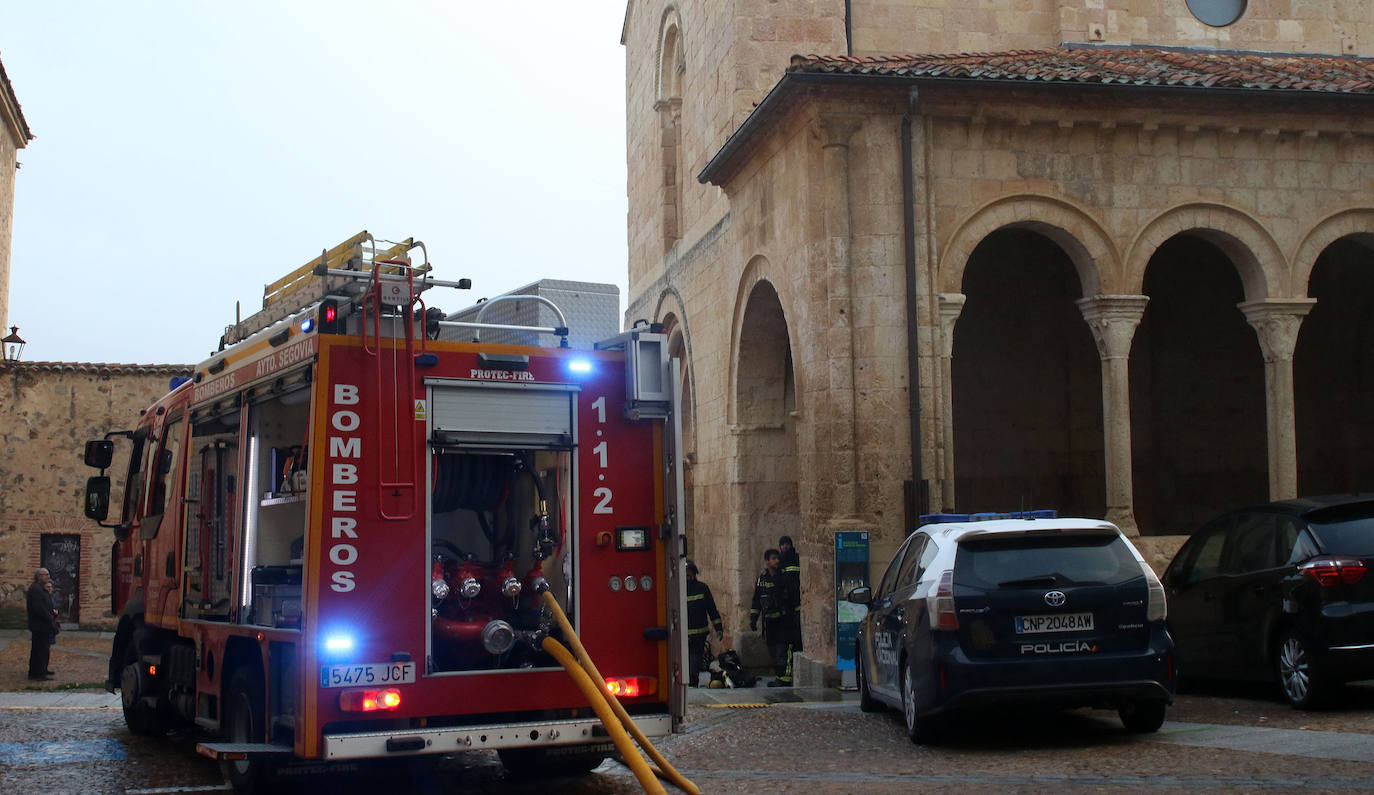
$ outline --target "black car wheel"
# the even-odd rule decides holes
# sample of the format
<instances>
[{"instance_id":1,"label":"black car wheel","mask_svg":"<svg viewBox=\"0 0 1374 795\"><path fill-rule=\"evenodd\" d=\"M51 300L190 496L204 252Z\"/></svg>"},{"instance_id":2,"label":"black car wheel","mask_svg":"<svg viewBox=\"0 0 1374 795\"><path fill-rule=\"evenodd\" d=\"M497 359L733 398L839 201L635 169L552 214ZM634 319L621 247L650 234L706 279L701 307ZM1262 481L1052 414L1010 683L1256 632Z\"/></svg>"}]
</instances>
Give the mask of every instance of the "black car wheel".
<instances>
[{"instance_id":1,"label":"black car wheel","mask_svg":"<svg viewBox=\"0 0 1374 795\"><path fill-rule=\"evenodd\" d=\"M1164 720L1167 704L1162 701L1136 701L1122 707L1118 710L1121 721L1127 730L1137 733L1150 733L1155 732L1161 727Z\"/></svg>"},{"instance_id":2,"label":"black car wheel","mask_svg":"<svg viewBox=\"0 0 1374 795\"><path fill-rule=\"evenodd\" d=\"M1327 684L1318 669L1313 646L1305 636L1293 629L1286 629L1281 636L1275 656L1275 666L1282 694L1292 706L1301 709L1312 709L1319 706Z\"/></svg>"},{"instance_id":3,"label":"black car wheel","mask_svg":"<svg viewBox=\"0 0 1374 795\"><path fill-rule=\"evenodd\" d=\"M919 715L916 708L916 698L914 677L909 666L903 665L902 670L902 680L903 712L907 734L912 742L918 744L927 744L933 742L935 738L934 726L929 718L924 718Z\"/></svg>"},{"instance_id":4,"label":"black car wheel","mask_svg":"<svg viewBox=\"0 0 1374 795\"><path fill-rule=\"evenodd\" d=\"M862 649L856 643L855 658L855 669L860 701L860 711L871 713L883 710L883 705L872 696L868 686L867 675L865 675Z\"/></svg>"}]
</instances>

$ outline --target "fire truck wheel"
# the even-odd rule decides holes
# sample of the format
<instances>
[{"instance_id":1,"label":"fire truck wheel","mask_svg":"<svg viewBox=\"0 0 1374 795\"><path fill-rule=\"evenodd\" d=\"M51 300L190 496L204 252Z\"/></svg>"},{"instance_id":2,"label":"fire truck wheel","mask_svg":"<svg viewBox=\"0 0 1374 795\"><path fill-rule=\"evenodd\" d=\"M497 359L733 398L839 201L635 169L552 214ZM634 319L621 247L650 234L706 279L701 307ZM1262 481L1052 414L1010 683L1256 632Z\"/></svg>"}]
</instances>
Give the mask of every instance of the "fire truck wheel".
<instances>
[{"instance_id":1,"label":"fire truck wheel","mask_svg":"<svg viewBox=\"0 0 1374 795\"><path fill-rule=\"evenodd\" d=\"M515 778L539 778L583 775L598 767L608 756L603 750L579 753L563 748L556 749L559 753L551 753L554 749L521 748L517 749L499 749L498 753L503 765Z\"/></svg>"},{"instance_id":2,"label":"fire truck wheel","mask_svg":"<svg viewBox=\"0 0 1374 795\"><path fill-rule=\"evenodd\" d=\"M126 725L133 734L144 736L162 736L169 728L166 718L160 714L155 706L148 705L147 699L155 695L154 688L150 677L144 671L137 648L137 643L129 642L125 655L125 664L121 672L120 686L121 702Z\"/></svg>"},{"instance_id":3,"label":"fire truck wheel","mask_svg":"<svg viewBox=\"0 0 1374 795\"><path fill-rule=\"evenodd\" d=\"M229 678L224 711L224 728L228 741L235 743L264 743L264 688L261 675L252 664L239 667ZM236 793L261 793L271 791L269 763L262 757L250 757L246 760L228 761L220 763L225 777Z\"/></svg>"}]
</instances>

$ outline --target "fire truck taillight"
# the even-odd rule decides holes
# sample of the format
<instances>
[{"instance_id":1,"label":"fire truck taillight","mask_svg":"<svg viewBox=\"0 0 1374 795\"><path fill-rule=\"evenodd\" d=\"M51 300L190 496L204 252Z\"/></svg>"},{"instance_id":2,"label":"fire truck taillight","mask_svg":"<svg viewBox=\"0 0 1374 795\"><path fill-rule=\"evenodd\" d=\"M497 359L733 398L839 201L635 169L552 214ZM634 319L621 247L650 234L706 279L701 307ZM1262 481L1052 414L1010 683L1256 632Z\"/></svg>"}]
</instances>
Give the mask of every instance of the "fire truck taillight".
<instances>
[{"instance_id":1,"label":"fire truck taillight","mask_svg":"<svg viewBox=\"0 0 1374 795\"><path fill-rule=\"evenodd\" d=\"M606 677L606 688L609 693L619 698L628 697L650 696L657 693L657 681L656 677L635 676L633 677Z\"/></svg>"},{"instance_id":2,"label":"fire truck taillight","mask_svg":"<svg viewBox=\"0 0 1374 795\"><path fill-rule=\"evenodd\" d=\"M344 690L339 694L340 707L344 712L361 712L388 711L398 709L401 704L400 690L393 688L379 690L365 689Z\"/></svg>"}]
</instances>

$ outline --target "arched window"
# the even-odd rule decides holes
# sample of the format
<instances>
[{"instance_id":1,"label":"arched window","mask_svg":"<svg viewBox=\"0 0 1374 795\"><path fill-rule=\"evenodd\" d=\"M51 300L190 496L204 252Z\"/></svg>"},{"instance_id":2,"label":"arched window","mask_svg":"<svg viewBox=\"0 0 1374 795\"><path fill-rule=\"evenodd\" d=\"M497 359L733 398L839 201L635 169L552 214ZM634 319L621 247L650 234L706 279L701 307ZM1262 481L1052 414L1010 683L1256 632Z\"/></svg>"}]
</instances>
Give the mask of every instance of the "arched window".
<instances>
[{"instance_id":1,"label":"arched window","mask_svg":"<svg viewBox=\"0 0 1374 795\"><path fill-rule=\"evenodd\" d=\"M662 235L664 252L668 251L682 236L682 185L684 177L681 134L682 89L685 71L685 63L679 18L675 9L669 9L663 22L658 64L657 97L655 107L660 117L660 154L662 178L661 192L662 204Z\"/></svg>"}]
</instances>

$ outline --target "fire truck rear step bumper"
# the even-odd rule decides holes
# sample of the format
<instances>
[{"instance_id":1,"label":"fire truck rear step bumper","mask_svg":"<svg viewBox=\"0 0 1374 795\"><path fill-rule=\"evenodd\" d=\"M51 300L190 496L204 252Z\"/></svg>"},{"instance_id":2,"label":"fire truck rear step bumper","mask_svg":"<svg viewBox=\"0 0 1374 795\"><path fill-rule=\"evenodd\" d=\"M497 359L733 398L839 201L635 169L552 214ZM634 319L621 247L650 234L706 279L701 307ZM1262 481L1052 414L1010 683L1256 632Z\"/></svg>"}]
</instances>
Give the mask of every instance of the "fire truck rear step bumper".
<instances>
[{"instance_id":1,"label":"fire truck rear step bumper","mask_svg":"<svg viewBox=\"0 0 1374 795\"><path fill-rule=\"evenodd\" d=\"M431 728L369 733L327 734L323 737L323 758L333 760L441 753L451 753L456 751L604 743L607 735L599 720L594 717L587 719L524 722L444 728ZM648 737L666 736L672 732L672 716L667 713L635 716L635 722Z\"/></svg>"},{"instance_id":2,"label":"fire truck rear step bumper","mask_svg":"<svg viewBox=\"0 0 1374 795\"><path fill-rule=\"evenodd\" d=\"M245 759L253 756L290 755L294 752L291 746L262 743L198 743L196 747L197 753L208 758L220 761Z\"/></svg>"}]
</instances>

